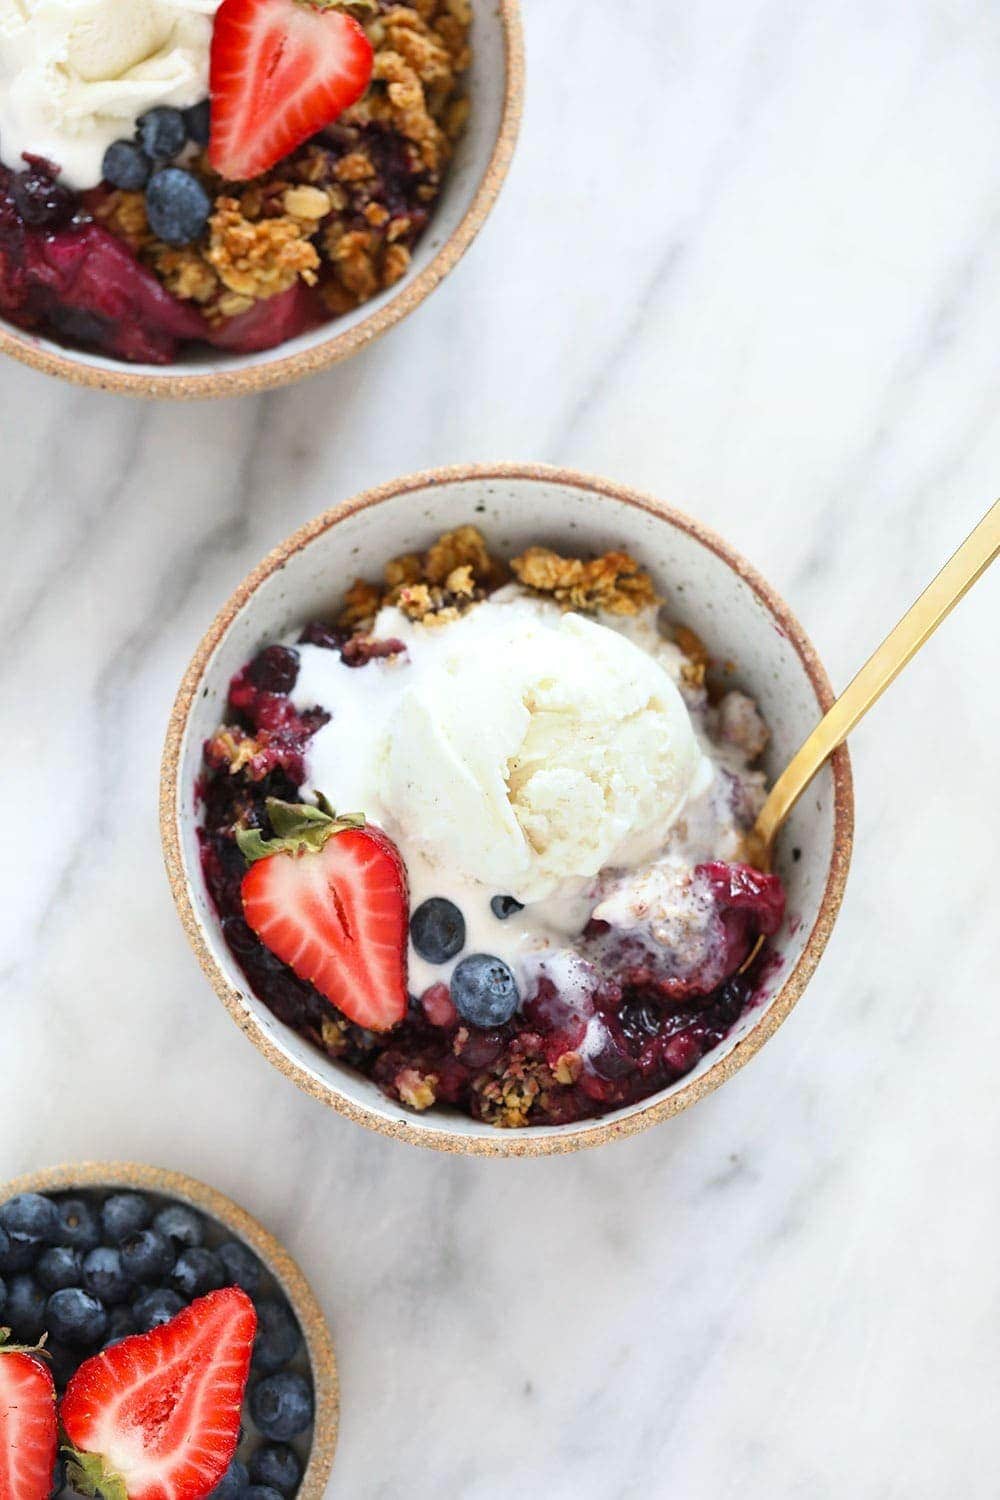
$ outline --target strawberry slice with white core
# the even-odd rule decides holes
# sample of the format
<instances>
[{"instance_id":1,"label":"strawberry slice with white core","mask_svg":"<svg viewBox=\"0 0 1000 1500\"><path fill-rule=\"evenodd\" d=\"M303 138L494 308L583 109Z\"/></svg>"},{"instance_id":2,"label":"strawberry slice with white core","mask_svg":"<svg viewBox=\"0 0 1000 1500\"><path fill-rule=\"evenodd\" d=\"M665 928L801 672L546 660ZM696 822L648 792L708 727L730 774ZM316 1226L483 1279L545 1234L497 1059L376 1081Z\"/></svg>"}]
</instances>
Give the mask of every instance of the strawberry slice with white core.
<instances>
[{"instance_id":1,"label":"strawberry slice with white core","mask_svg":"<svg viewBox=\"0 0 1000 1500\"><path fill-rule=\"evenodd\" d=\"M5 1348L0 1343L0 1500L47 1500L52 1491L53 1472L57 1453L58 1428L53 1377L44 1362L30 1351L13 1346Z\"/></svg>"},{"instance_id":2,"label":"strawberry slice with white core","mask_svg":"<svg viewBox=\"0 0 1000 1500\"><path fill-rule=\"evenodd\" d=\"M212 167L226 180L245 181L263 173L326 126L363 96L373 72L373 50L365 31L356 19L326 0L223 0L215 16L210 65L211 125L208 155Z\"/></svg>"},{"instance_id":3,"label":"strawberry slice with white core","mask_svg":"<svg viewBox=\"0 0 1000 1500\"><path fill-rule=\"evenodd\" d=\"M270 798L267 809L278 838L264 841L256 832L238 837L245 856L254 860L242 881L244 919L271 951L357 1025L375 1031L387 1031L404 1019L408 1004L406 965L409 914L406 870L397 848L379 828L356 825L361 819L343 820L309 805L285 804Z\"/></svg>"},{"instance_id":4,"label":"strawberry slice with white core","mask_svg":"<svg viewBox=\"0 0 1000 1500\"><path fill-rule=\"evenodd\" d=\"M99 1492L113 1500L204 1500L221 1480L235 1454L257 1320L251 1299L233 1286L198 1299L165 1324L148 1333L127 1338L84 1362L69 1381L60 1410L65 1433L78 1453L70 1465L70 1481L82 1494Z\"/></svg>"}]
</instances>

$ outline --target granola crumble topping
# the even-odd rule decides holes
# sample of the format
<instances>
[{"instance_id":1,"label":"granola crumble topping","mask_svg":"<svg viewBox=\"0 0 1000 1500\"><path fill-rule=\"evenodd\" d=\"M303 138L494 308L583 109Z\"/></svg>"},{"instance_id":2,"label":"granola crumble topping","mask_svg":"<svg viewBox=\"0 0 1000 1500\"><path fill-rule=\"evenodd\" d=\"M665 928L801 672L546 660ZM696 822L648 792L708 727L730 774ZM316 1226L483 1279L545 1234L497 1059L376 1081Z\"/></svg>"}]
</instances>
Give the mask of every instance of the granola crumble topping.
<instances>
[{"instance_id":1,"label":"granola crumble topping","mask_svg":"<svg viewBox=\"0 0 1000 1500\"><path fill-rule=\"evenodd\" d=\"M628 553L612 551L590 561L563 557L548 548L532 547L511 562L512 570L521 583L534 590L551 595L564 608L585 612L601 610L620 615L633 615L657 600L650 577Z\"/></svg>"},{"instance_id":2,"label":"granola crumble topping","mask_svg":"<svg viewBox=\"0 0 1000 1500\"><path fill-rule=\"evenodd\" d=\"M313 287L330 315L344 314L398 282L406 273L469 110L461 79L471 60L469 37L472 20L470 0L413 0L412 4L367 0L357 11L372 41L375 56L372 83L365 97L322 133L257 180L244 186L220 183L203 154L187 165L206 185L215 206L203 242L179 250L151 234L142 192L111 191L94 207L95 218L125 241L176 298L198 305L212 324L232 317L301 283Z\"/></svg>"}]
</instances>

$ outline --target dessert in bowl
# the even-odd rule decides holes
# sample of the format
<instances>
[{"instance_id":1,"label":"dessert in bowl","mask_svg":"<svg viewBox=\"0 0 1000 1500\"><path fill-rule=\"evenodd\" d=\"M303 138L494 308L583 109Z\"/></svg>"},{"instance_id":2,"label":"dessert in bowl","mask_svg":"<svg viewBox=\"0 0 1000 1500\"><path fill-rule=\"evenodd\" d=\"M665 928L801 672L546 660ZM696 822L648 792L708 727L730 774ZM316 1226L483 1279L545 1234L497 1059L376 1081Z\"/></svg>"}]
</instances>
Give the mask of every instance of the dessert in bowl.
<instances>
[{"instance_id":1,"label":"dessert in bowl","mask_svg":"<svg viewBox=\"0 0 1000 1500\"><path fill-rule=\"evenodd\" d=\"M0 1325L9 1332L0 1345L0 1472L11 1478L11 1500L42 1500L50 1493L93 1492L88 1483L98 1477L101 1493L123 1493L131 1500L167 1493L184 1494L191 1500L314 1500L324 1492L336 1443L339 1402L333 1348L320 1310L301 1273L278 1243L238 1206L191 1178L135 1164L82 1164L31 1174L0 1187ZM55 1461L56 1415L64 1438ZM174 1415L164 1423L165 1402ZM30 1458L42 1472L33 1477Z\"/></svg>"},{"instance_id":2,"label":"dessert in bowl","mask_svg":"<svg viewBox=\"0 0 1000 1500\"><path fill-rule=\"evenodd\" d=\"M0 348L50 371L140 394L212 395L276 384L355 352L418 304L467 248L496 197L513 148L520 106L520 58L516 0L492 8L458 0L50 0L0 9Z\"/></svg>"},{"instance_id":3,"label":"dessert in bowl","mask_svg":"<svg viewBox=\"0 0 1000 1500\"><path fill-rule=\"evenodd\" d=\"M167 744L162 813L168 865L184 923L216 987L263 1050L314 1093L370 1124L437 1147L506 1152L572 1149L672 1113L732 1072L786 1015L817 960L839 902L851 835L847 757L839 757L785 831L773 875L750 868L744 842L768 783L829 700L829 685L794 620L745 564L687 518L611 485L548 471L505 468L422 475L349 503L291 539L242 587L202 645L181 691Z\"/></svg>"}]
</instances>

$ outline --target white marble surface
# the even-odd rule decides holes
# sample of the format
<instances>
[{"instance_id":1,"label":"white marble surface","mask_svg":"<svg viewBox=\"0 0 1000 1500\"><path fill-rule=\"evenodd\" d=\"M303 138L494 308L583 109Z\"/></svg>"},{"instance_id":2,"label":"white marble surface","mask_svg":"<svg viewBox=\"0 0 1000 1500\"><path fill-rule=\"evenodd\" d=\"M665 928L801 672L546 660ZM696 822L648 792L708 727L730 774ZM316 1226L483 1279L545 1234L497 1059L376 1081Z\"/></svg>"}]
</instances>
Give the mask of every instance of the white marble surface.
<instances>
[{"instance_id":1,"label":"white marble surface","mask_svg":"<svg viewBox=\"0 0 1000 1500\"><path fill-rule=\"evenodd\" d=\"M792 1019L745 1072L688 1115L628 1144L574 1158L506 1163L437 1158L371 1136L299 1095L241 1039L186 950L159 865L155 809L158 751L172 694L195 639L225 594L273 541L328 503L403 470L464 459L514 457L573 463L657 490L726 532L793 602L840 685L1000 489L1000 150L997 145L1000 15L984 0L631 0L527 0L530 94L521 152L497 215L461 269L409 323L365 356L297 390L222 407L150 407L61 387L8 363L0 371L5 566L0 687L4 708L0 1176L68 1158L130 1156L190 1170L239 1198L288 1241L315 1283L336 1330L344 1384L343 1437L331 1493L349 1500L537 1495L554 1500L841 1500L986 1500L998 1493L991 1427L1000 1393L996 888L999 574L980 585L855 738L859 839L844 914L816 980Z\"/></svg>"}]
</instances>

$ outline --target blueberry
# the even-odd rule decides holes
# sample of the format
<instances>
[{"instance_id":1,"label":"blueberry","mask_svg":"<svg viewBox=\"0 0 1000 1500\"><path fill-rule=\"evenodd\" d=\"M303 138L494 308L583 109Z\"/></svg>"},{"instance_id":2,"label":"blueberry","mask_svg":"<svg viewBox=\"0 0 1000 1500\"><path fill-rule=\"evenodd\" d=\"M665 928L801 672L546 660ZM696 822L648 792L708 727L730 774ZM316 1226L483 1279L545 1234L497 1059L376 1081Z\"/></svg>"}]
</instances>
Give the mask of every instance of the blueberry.
<instances>
[{"instance_id":1,"label":"blueberry","mask_svg":"<svg viewBox=\"0 0 1000 1500\"><path fill-rule=\"evenodd\" d=\"M8 1232L0 1228L0 1271L7 1272L24 1271L33 1268L44 1246L40 1241L33 1237L14 1232Z\"/></svg>"},{"instance_id":2,"label":"blueberry","mask_svg":"<svg viewBox=\"0 0 1000 1500\"><path fill-rule=\"evenodd\" d=\"M604 1017L597 1017L588 1035L587 1055L592 1069L598 1076L610 1081L616 1081L634 1071L636 1064L628 1050L624 1037L612 1030Z\"/></svg>"},{"instance_id":3,"label":"blueberry","mask_svg":"<svg viewBox=\"0 0 1000 1500\"><path fill-rule=\"evenodd\" d=\"M209 98L183 111L184 120L188 137L194 144L204 147L208 145L210 137L210 119L211 111Z\"/></svg>"},{"instance_id":4,"label":"blueberry","mask_svg":"<svg viewBox=\"0 0 1000 1500\"><path fill-rule=\"evenodd\" d=\"M311 1425L313 1418L313 1396L311 1386L303 1376L295 1372L284 1371L270 1376L255 1386L250 1395L250 1409L255 1425L264 1437L277 1441L287 1441L303 1432Z\"/></svg>"},{"instance_id":5,"label":"blueberry","mask_svg":"<svg viewBox=\"0 0 1000 1500\"><path fill-rule=\"evenodd\" d=\"M298 1488L302 1474L302 1466L294 1450L285 1444L268 1444L262 1446L251 1455L248 1465L250 1479L254 1485L269 1487L286 1496L291 1496Z\"/></svg>"},{"instance_id":6,"label":"blueberry","mask_svg":"<svg viewBox=\"0 0 1000 1500\"><path fill-rule=\"evenodd\" d=\"M52 1292L69 1287L80 1286L82 1277L82 1259L78 1251L70 1247L56 1246L44 1251L40 1257L36 1269L37 1279L47 1291Z\"/></svg>"},{"instance_id":7,"label":"blueberry","mask_svg":"<svg viewBox=\"0 0 1000 1500\"><path fill-rule=\"evenodd\" d=\"M242 1500L249 1487L249 1478L246 1467L238 1460L234 1459L216 1487L211 1493L210 1500Z\"/></svg>"},{"instance_id":8,"label":"blueberry","mask_svg":"<svg viewBox=\"0 0 1000 1500\"><path fill-rule=\"evenodd\" d=\"M19 1342L29 1344L37 1342L45 1328L46 1294L33 1277L23 1272L11 1277L7 1285L7 1296L4 1317Z\"/></svg>"},{"instance_id":9,"label":"blueberry","mask_svg":"<svg viewBox=\"0 0 1000 1500\"><path fill-rule=\"evenodd\" d=\"M42 171L30 170L16 174L12 182L12 192L15 205L20 216L27 225L35 227L54 228L66 223L74 213L76 200L70 190Z\"/></svg>"},{"instance_id":10,"label":"blueberry","mask_svg":"<svg viewBox=\"0 0 1000 1500\"><path fill-rule=\"evenodd\" d=\"M51 1199L36 1193L24 1193L11 1198L0 1207L0 1226L10 1234L19 1234L41 1242L53 1243L57 1238L59 1218L56 1207Z\"/></svg>"},{"instance_id":11,"label":"blueberry","mask_svg":"<svg viewBox=\"0 0 1000 1500\"><path fill-rule=\"evenodd\" d=\"M45 1348L48 1359L47 1363L51 1371L57 1389L62 1390L69 1382L81 1362L81 1352L47 1338Z\"/></svg>"},{"instance_id":12,"label":"blueberry","mask_svg":"<svg viewBox=\"0 0 1000 1500\"><path fill-rule=\"evenodd\" d=\"M226 1273L224 1265L212 1251L199 1247L192 1247L181 1252L170 1275L170 1284L187 1302L220 1288L226 1284Z\"/></svg>"},{"instance_id":13,"label":"blueberry","mask_svg":"<svg viewBox=\"0 0 1000 1500\"><path fill-rule=\"evenodd\" d=\"M100 1244L101 1230L99 1215L91 1204L82 1199L68 1198L56 1202L59 1224L55 1239L59 1245L71 1247L85 1253Z\"/></svg>"},{"instance_id":14,"label":"blueberry","mask_svg":"<svg viewBox=\"0 0 1000 1500\"><path fill-rule=\"evenodd\" d=\"M662 1015L655 1003L647 1000L633 999L622 1005L619 1018L622 1031L626 1038L633 1043L642 1044L650 1037L658 1035L661 1027Z\"/></svg>"},{"instance_id":15,"label":"blueberry","mask_svg":"<svg viewBox=\"0 0 1000 1500\"><path fill-rule=\"evenodd\" d=\"M58 1456L53 1467L51 1495L55 1496L59 1495L67 1484L66 1461L64 1457Z\"/></svg>"},{"instance_id":16,"label":"blueberry","mask_svg":"<svg viewBox=\"0 0 1000 1500\"><path fill-rule=\"evenodd\" d=\"M120 1249L111 1247L97 1247L84 1257L82 1267L82 1286L107 1305L125 1302L134 1290L131 1280L125 1270Z\"/></svg>"},{"instance_id":17,"label":"blueberry","mask_svg":"<svg viewBox=\"0 0 1000 1500\"><path fill-rule=\"evenodd\" d=\"M246 1491L246 1500L282 1500L281 1494L272 1487L263 1485L253 1485Z\"/></svg>"},{"instance_id":18,"label":"blueberry","mask_svg":"<svg viewBox=\"0 0 1000 1500\"><path fill-rule=\"evenodd\" d=\"M254 685L263 691L287 695L294 689L298 678L300 662L299 653L293 649L277 645L267 647L258 654L249 667L249 676Z\"/></svg>"},{"instance_id":19,"label":"blueberry","mask_svg":"<svg viewBox=\"0 0 1000 1500\"><path fill-rule=\"evenodd\" d=\"M456 967L451 979L451 998L461 1017L470 1024L485 1028L499 1026L510 1020L521 1002L514 974L503 961L491 955L475 954L465 959Z\"/></svg>"},{"instance_id":20,"label":"blueberry","mask_svg":"<svg viewBox=\"0 0 1000 1500\"><path fill-rule=\"evenodd\" d=\"M137 1332L144 1333L168 1322L184 1308L185 1303L177 1293L167 1288L160 1288L145 1293L137 1299L133 1306Z\"/></svg>"},{"instance_id":21,"label":"blueberry","mask_svg":"<svg viewBox=\"0 0 1000 1500\"><path fill-rule=\"evenodd\" d=\"M183 246L191 243L203 233L211 212L211 201L206 191L194 176L182 169L171 167L154 174L146 190L147 215L150 227L157 237L172 246Z\"/></svg>"},{"instance_id":22,"label":"blueberry","mask_svg":"<svg viewBox=\"0 0 1000 1500\"><path fill-rule=\"evenodd\" d=\"M56 1341L77 1347L88 1347L102 1341L107 1331L108 1315L102 1303L90 1293L78 1287L57 1290L48 1299L45 1316L47 1326Z\"/></svg>"},{"instance_id":23,"label":"blueberry","mask_svg":"<svg viewBox=\"0 0 1000 1500\"><path fill-rule=\"evenodd\" d=\"M294 1356L301 1344L301 1333L297 1322L291 1310L286 1303L272 1299L264 1299L257 1305L258 1327L254 1344L253 1367L264 1375L273 1374L289 1362Z\"/></svg>"},{"instance_id":24,"label":"blueberry","mask_svg":"<svg viewBox=\"0 0 1000 1500\"><path fill-rule=\"evenodd\" d=\"M494 916L499 920L505 920L523 910L524 906L513 897L508 895L497 895L492 898L490 904Z\"/></svg>"},{"instance_id":25,"label":"blueberry","mask_svg":"<svg viewBox=\"0 0 1000 1500\"><path fill-rule=\"evenodd\" d=\"M148 1228L139 1231L125 1240L120 1247L123 1268L131 1280L143 1283L154 1282L166 1276L174 1265L175 1253L171 1242L156 1229Z\"/></svg>"},{"instance_id":26,"label":"blueberry","mask_svg":"<svg viewBox=\"0 0 1000 1500\"><path fill-rule=\"evenodd\" d=\"M152 108L137 119L137 138L142 149L148 158L155 162L167 162L178 156L186 144L188 131L183 112L167 105Z\"/></svg>"},{"instance_id":27,"label":"blueberry","mask_svg":"<svg viewBox=\"0 0 1000 1500\"><path fill-rule=\"evenodd\" d=\"M113 1195L105 1201L102 1211L102 1221L104 1237L109 1244L120 1244L124 1239L148 1226L151 1222L152 1212L149 1204L145 1197L137 1193L126 1192Z\"/></svg>"},{"instance_id":28,"label":"blueberry","mask_svg":"<svg viewBox=\"0 0 1000 1500\"><path fill-rule=\"evenodd\" d=\"M7 1292L6 1285L2 1277L0 1277L0 1323L2 1323L3 1312L7 1298Z\"/></svg>"},{"instance_id":29,"label":"blueberry","mask_svg":"<svg viewBox=\"0 0 1000 1500\"><path fill-rule=\"evenodd\" d=\"M151 160L136 141L120 140L111 144L103 155L102 176L113 188L134 192L141 191L147 184L151 170Z\"/></svg>"},{"instance_id":30,"label":"blueberry","mask_svg":"<svg viewBox=\"0 0 1000 1500\"><path fill-rule=\"evenodd\" d=\"M340 651L350 636L350 631L342 627L332 626L319 621L312 621L304 628L298 639L300 644L311 644L324 649Z\"/></svg>"},{"instance_id":31,"label":"blueberry","mask_svg":"<svg viewBox=\"0 0 1000 1500\"><path fill-rule=\"evenodd\" d=\"M109 1313L109 1319L105 1347L117 1342L126 1337L133 1335L136 1331L135 1317L131 1308L125 1305L119 1305L112 1308Z\"/></svg>"},{"instance_id":32,"label":"blueberry","mask_svg":"<svg viewBox=\"0 0 1000 1500\"><path fill-rule=\"evenodd\" d=\"M432 964L444 964L463 950L466 939L466 926L464 918L458 907L447 898L433 897L422 902L411 915L410 933L413 944L419 955Z\"/></svg>"},{"instance_id":33,"label":"blueberry","mask_svg":"<svg viewBox=\"0 0 1000 1500\"><path fill-rule=\"evenodd\" d=\"M200 1247L204 1239L204 1223L199 1214L182 1204L171 1204L156 1215L152 1226L168 1239L184 1248Z\"/></svg>"},{"instance_id":34,"label":"blueberry","mask_svg":"<svg viewBox=\"0 0 1000 1500\"><path fill-rule=\"evenodd\" d=\"M250 1296L255 1297L259 1291L263 1274L261 1264L248 1248L238 1241L227 1241L217 1247L216 1254L225 1267L228 1284L237 1286Z\"/></svg>"}]
</instances>

